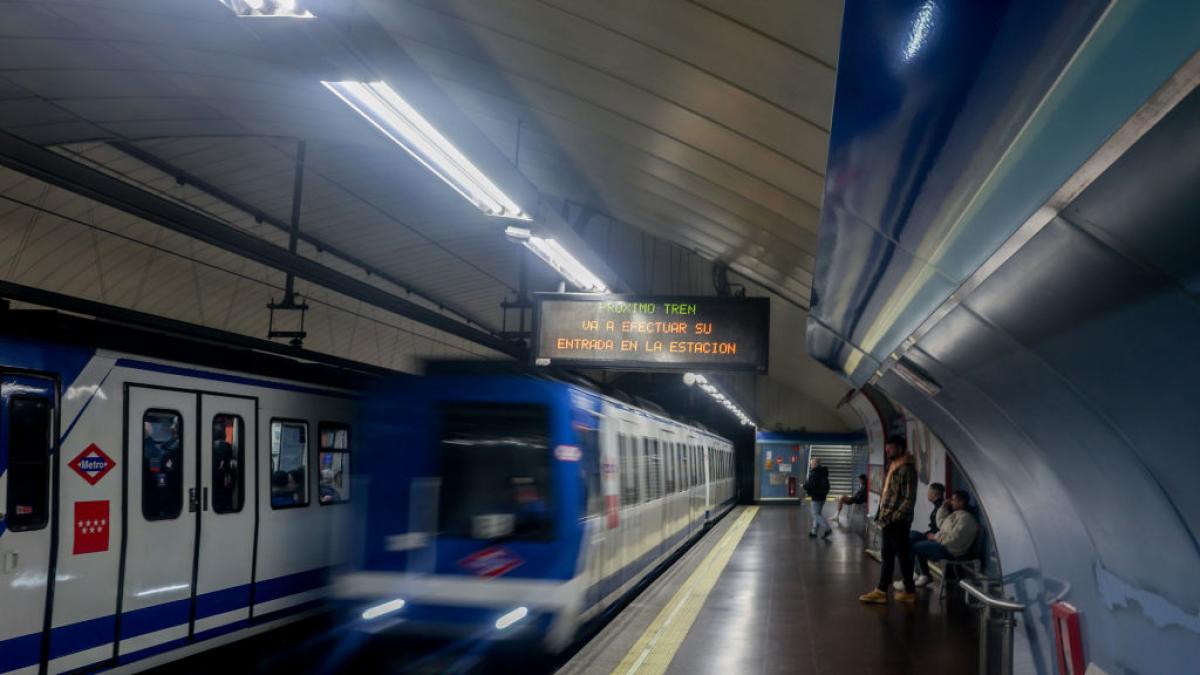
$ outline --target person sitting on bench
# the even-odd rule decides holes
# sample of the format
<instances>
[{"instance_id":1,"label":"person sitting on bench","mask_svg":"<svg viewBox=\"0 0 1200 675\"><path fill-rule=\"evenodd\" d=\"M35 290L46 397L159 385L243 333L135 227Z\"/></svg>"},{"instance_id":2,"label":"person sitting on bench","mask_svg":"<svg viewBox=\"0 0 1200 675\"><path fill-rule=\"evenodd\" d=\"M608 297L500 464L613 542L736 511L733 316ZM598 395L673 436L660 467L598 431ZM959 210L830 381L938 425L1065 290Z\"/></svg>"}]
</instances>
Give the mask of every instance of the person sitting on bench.
<instances>
[{"instance_id":1,"label":"person sitting on bench","mask_svg":"<svg viewBox=\"0 0 1200 675\"><path fill-rule=\"evenodd\" d=\"M979 531L979 524L970 511L970 494L964 490L957 490L952 493L952 497L937 510L936 517L938 531L927 535L926 540L914 543L911 548L920 574L914 584L919 587L930 583L928 560L943 560L961 557L970 551Z\"/></svg>"},{"instance_id":2,"label":"person sitting on bench","mask_svg":"<svg viewBox=\"0 0 1200 675\"><path fill-rule=\"evenodd\" d=\"M866 474L859 474L858 479L858 484L853 495L849 496L844 495L839 498L837 511L833 522L840 522L840 514L845 506L850 505L865 504L867 500L867 478Z\"/></svg>"}]
</instances>

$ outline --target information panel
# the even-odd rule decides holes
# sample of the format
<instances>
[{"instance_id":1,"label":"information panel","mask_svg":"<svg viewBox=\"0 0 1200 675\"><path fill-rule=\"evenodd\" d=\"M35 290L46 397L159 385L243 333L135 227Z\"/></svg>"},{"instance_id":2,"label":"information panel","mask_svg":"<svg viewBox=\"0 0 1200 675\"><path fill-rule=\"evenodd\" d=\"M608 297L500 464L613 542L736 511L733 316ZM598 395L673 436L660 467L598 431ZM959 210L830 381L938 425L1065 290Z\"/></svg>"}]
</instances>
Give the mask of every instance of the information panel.
<instances>
[{"instance_id":1,"label":"information panel","mask_svg":"<svg viewBox=\"0 0 1200 675\"><path fill-rule=\"evenodd\" d=\"M710 371L715 370L733 370L766 373L768 362L769 302L767 298L684 296L654 296L536 293L536 321L532 356L536 365L556 365L576 367L667 369Z\"/></svg>"}]
</instances>

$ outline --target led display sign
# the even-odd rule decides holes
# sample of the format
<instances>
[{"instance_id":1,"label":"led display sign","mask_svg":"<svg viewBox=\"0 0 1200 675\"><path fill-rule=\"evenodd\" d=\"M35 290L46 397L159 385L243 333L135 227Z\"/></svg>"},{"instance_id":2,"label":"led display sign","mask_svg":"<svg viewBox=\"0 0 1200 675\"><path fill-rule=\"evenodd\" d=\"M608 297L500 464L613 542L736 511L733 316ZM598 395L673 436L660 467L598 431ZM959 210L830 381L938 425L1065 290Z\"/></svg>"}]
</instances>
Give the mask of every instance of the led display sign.
<instances>
[{"instance_id":1,"label":"led display sign","mask_svg":"<svg viewBox=\"0 0 1200 675\"><path fill-rule=\"evenodd\" d=\"M650 296L542 293L535 295L536 309L532 356L536 365L582 367L712 371L723 370L766 372L768 360L769 299L762 298L687 296Z\"/></svg>"}]
</instances>

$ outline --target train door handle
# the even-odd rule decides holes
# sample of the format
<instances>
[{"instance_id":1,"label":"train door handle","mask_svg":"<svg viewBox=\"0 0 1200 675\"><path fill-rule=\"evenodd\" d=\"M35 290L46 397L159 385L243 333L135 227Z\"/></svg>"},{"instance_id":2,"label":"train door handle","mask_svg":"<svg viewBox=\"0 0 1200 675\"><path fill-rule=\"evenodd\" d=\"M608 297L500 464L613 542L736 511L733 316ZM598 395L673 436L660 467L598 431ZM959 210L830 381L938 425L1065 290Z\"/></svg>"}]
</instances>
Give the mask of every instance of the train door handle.
<instances>
[{"instance_id":1,"label":"train door handle","mask_svg":"<svg viewBox=\"0 0 1200 675\"><path fill-rule=\"evenodd\" d=\"M10 574L16 571L19 559L17 551L5 551L3 554L3 574Z\"/></svg>"},{"instance_id":2,"label":"train door handle","mask_svg":"<svg viewBox=\"0 0 1200 675\"><path fill-rule=\"evenodd\" d=\"M202 490L202 510L206 512L208 511L208 502L209 488L205 486Z\"/></svg>"},{"instance_id":3,"label":"train door handle","mask_svg":"<svg viewBox=\"0 0 1200 675\"><path fill-rule=\"evenodd\" d=\"M196 488L189 488L189 513L195 513L199 507L199 502Z\"/></svg>"}]
</instances>

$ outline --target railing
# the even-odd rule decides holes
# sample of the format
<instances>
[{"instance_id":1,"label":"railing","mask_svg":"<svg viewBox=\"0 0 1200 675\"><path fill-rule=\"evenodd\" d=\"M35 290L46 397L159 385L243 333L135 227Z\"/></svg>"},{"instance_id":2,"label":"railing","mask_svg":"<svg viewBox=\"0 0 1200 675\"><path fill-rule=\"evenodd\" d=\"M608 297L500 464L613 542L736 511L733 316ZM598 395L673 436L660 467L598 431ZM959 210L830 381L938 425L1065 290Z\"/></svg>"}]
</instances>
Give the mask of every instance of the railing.
<instances>
[{"instance_id":1,"label":"railing","mask_svg":"<svg viewBox=\"0 0 1200 675\"><path fill-rule=\"evenodd\" d=\"M999 652L1000 670L1001 675L1011 675L1013 671L1013 638L1016 621L1015 614L1026 610L1026 604L1013 602L992 594L1002 592L1004 582L995 578L960 579L959 586L965 591L968 606L978 606L980 611L979 640L979 675L989 675L989 636L991 623L997 623L1001 628Z\"/></svg>"}]
</instances>

